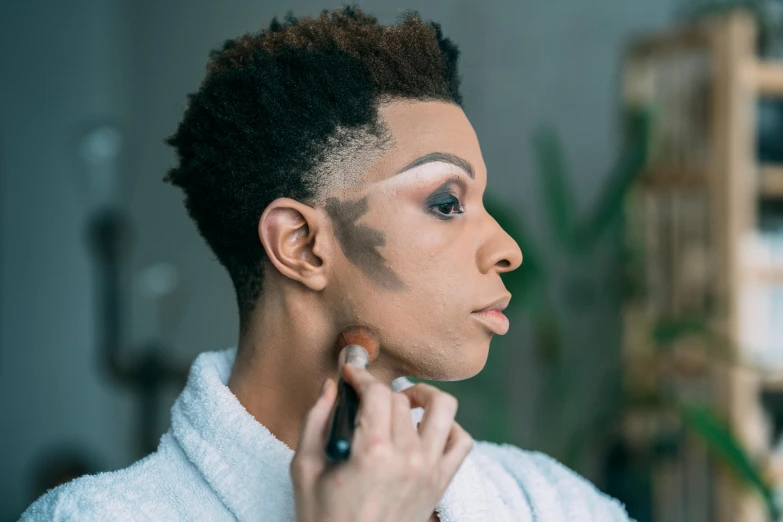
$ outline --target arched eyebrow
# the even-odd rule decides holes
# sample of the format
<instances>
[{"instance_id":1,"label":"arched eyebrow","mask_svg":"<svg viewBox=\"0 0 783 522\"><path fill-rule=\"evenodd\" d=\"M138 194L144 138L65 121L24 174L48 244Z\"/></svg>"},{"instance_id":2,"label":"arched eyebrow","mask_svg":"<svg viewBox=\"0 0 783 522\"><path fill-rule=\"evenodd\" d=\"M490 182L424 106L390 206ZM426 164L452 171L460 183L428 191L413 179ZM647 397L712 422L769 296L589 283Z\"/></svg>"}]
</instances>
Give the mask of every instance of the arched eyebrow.
<instances>
[{"instance_id":1,"label":"arched eyebrow","mask_svg":"<svg viewBox=\"0 0 783 522\"><path fill-rule=\"evenodd\" d=\"M436 152L425 155L415 160L404 167L395 174L400 174L408 170L426 163L435 162L444 162L452 164L462 169L472 180L475 179L475 173L471 164L466 160L455 155L447 153Z\"/></svg>"}]
</instances>

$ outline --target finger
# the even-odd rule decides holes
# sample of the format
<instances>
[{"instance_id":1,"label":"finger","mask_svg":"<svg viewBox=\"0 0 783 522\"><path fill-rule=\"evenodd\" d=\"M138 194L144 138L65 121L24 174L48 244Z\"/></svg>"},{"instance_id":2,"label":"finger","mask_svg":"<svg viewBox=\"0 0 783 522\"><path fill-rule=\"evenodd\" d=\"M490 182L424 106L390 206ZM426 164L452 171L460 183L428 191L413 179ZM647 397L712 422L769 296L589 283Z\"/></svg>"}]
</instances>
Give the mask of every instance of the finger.
<instances>
[{"instance_id":1,"label":"finger","mask_svg":"<svg viewBox=\"0 0 783 522\"><path fill-rule=\"evenodd\" d=\"M425 383L418 383L413 386L400 391L409 397L412 407L422 407L424 411L418 430L425 450L439 457L443 452L452 427L458 404L455 397Z\"/></svg>"},{"instance_id":2,"label":"finger","mask_svg":"<svg viewBox=\"0 0 783 522\"><path fill-rule=\"evenodd\" d=\"M322 393L316 402L307 413L304 417L300 431L300 436L297 446L296 453L305 457L314 457L319 461L325 458L323 449L325 444L326 431L330 413L336 396L336 387L334 381L330 378L326 382Z\"/></svg>"},{"instance_id":3,"label":"finger","mask_svg":"<svg viewBox=\"0 0 783 522\"><path fill-rule=\"evenodd\" d=\"M361 448L362 445L389 442L391 438L391 420L392 406L391 389L364 369L350 364L344 364L343 369L343 377L348 384L352 386L357 393L360 403L357 415L357 422L354 437L354 443Z\"/></svg>"},{"instance_id":4,"label":"finger","mask_svg":"<svg viewBox=\"0 0 783 522\"><path fill-rule=\"evenodd\" d=\"M458 470L464 460L473 448L474 442L469 433L456 422L453 422L452 426L441 462L442 476L446 480L442 487L446 487Z\"/></svg>"},{"instance_id":5,"label":"finger","mask_svg":"<svg viewBox=\"0 0 783 522\"><path fill-rule=\"evenodd\" d=\"M393 400L392 427L392 439L395 446L402 449L407 449L416 446L418 437L411 415L410 400L406 395L393 391L392 396Z\"/></svg>"}]
</instances>

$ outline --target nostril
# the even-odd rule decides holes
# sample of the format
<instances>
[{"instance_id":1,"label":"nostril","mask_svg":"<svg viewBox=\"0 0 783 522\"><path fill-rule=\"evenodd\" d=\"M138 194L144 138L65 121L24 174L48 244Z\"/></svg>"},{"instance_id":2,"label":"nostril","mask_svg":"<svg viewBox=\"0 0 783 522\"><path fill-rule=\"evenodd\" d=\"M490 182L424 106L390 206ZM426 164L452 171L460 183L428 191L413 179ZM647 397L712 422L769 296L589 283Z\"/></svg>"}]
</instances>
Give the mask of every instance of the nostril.
<instances>
[{"instance_id":1,"label":"nostril","mask_svg":"<svg viewBox=\"0 0 783 522\"><path fill-rule=\"evenodd\" d=\"M500 261L499 260L498 265L504 268L506 268L510 266L510 262L507 260L504 259Z\"/></svg>"}]
</instances>

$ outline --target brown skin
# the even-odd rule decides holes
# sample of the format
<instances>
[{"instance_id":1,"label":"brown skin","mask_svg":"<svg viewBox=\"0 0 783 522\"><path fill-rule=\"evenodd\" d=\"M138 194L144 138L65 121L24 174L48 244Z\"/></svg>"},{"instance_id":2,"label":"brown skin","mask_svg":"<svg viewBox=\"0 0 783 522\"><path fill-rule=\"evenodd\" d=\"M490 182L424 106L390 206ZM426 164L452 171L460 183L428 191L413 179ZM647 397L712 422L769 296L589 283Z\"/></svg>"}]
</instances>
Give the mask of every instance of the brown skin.
<instances>
[{"instance_id":1,"label":"brown skin","mask_svg":"<svg viewBox=\"0 0 783 522\"><path fill-rule=\"evenodd\" d=\"M341 186L330 193L325 206L315 208L287 198L276 199L263 211L257 231L269 258L262 295L239 342L237 358L228 385L247 411L290 448L296 448L304 415L315 402L326 378L337 379L335 340L341 329L356 322L376 329L381 342L380 356L369 367L371 374L387 384L401 375L436 380L461 380L476 375L485 365L493 332L470 313L508 296L499 274L519 268L523 257L517 244L484 209L482 200L487 174L475 132L461 108L448 103L399 101L381 106L380 113L395 139L392 147L377 158L363 174L362 183ZM419 157L435 152L455 155L472 164L475 180L456 166L442 162L429 163L402 174L394 175ZM447 188L459 199L458 205L447 205L454 199L444 196L429 200L449 178L460 182ZM450 220L440 219L437 215L450 215ZM457 215L460 203L465 212Z\"/></svg>"}]
</instances>

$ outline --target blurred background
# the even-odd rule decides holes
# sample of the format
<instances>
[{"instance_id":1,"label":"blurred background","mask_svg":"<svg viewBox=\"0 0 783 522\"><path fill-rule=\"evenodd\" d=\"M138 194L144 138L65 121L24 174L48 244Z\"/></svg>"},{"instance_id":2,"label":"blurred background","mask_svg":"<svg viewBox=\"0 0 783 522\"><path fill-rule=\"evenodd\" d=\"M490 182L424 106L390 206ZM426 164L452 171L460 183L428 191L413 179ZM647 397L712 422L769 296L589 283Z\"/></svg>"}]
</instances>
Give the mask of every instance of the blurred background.
<instances>
[{"instance_id":1,"label":"blurred background","mask_svg":"<svg viewBox=\"0 0 783 522\"><path fill-rule=\"evenodd\" d=\"M437 22L459 46L465 110L477 132L489 174L486 207L523 247L524 266L504 278L513 295L510 333L494 340L486 369L469 381L436 384L461 398L458 419L474 437L549 453L622 501L639 522L765 521L779 518L783 470L783 180L783 1L505 0L358 1L383 23L394 23L400 10L410 8ZM16 520L24 508L49 488L84 474L123 468L152 451L169 423L169 410L197 353L236 345L238 320L231 283L187 216L178 190L161 182L175 155L163 142L182 118L187 94L199 88L209 52L225 40L263 27L277 14L313 15L339 5L303 0L254 2L76 0L5 3L0 9L0 352L0 520Z\"/></svg>"}]
</instances>

